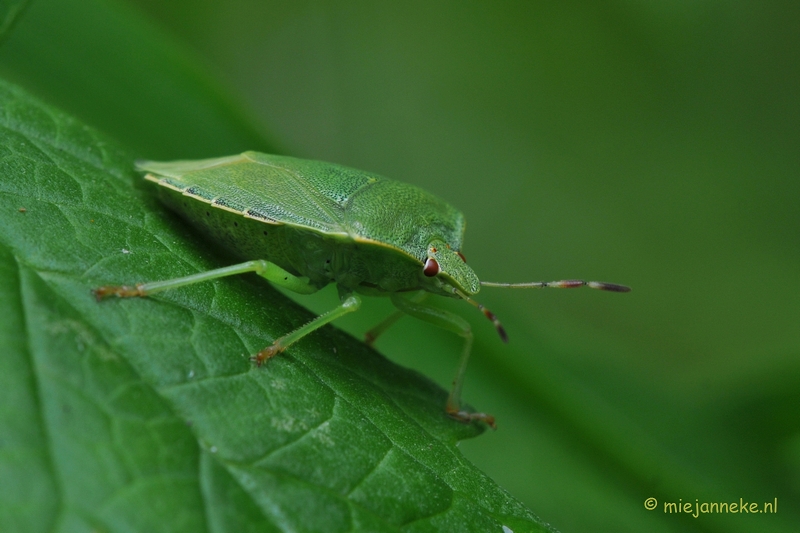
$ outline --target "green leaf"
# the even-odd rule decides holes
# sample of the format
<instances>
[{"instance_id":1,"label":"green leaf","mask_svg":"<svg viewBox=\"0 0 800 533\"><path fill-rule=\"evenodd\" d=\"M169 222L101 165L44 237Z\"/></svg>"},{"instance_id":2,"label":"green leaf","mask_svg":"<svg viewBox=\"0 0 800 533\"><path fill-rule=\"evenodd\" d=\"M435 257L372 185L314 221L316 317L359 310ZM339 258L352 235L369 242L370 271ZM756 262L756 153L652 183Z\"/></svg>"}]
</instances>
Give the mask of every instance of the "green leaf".
<instances>
[{"instance_id":1,"label":"green leaf","mask_svg":"<svg viewBox=\"0 0 800 533\"><path fill-rule=\"evenodd\" d=\"M0 345L6 347L0 370L0 531L396 531L549 531L547 526L464 459L455 442L481 432L477 425L464 425L443 416L445 392L418 374L396 366L361 343L331 327L320 330L262 368L253 368L247 356L310 318L310 314L257 279L232 279L170 291L157 298L96 302L89 290L97 285L169 278L221 265L223 259L152 199L146 186L132 170L132 157L95 131L29 97L20 89L0 83L0 274L0 292L6 317L0 322Z\"/></svg>"}]
</instances>

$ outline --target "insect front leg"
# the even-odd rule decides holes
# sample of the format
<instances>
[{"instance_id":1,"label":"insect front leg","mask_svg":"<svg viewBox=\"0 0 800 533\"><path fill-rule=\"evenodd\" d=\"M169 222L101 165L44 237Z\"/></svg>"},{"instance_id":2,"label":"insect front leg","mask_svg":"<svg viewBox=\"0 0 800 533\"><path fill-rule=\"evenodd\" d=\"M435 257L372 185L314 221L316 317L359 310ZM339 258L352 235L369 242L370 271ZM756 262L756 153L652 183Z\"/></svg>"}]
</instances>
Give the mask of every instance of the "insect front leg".
<instances>
[{"instance_id":1,"label":"insect front leg","mask_svg":"<svg viewBox=\"0 0 800 533\"><path fill-rule=\"evenodd\" d=\"M469 422L479 419L495 429L495 420L493 416L485 413L473 413L461 409L460 400L463 381L473 341L473 337L469 323L461 317L448 311L444 310L406 298L394 292L391 296L393 304L400 310L410 315L455 333L464 338L464 344L456 375L453 381L452 388L445 407L446 413L454 419L464 422Z\"/></svg>"}]
</instances>

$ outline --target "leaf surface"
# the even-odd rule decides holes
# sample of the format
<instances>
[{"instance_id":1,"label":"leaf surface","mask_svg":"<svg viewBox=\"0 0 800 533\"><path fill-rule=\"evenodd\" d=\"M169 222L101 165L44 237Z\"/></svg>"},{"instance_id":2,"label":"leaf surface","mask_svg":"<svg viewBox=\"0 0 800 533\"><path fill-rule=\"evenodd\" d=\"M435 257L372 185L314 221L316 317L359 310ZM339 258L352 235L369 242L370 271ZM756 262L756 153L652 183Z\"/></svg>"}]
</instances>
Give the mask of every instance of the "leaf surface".
<instances>
[{"instance_id":1,"label":"leaf surface","mask_svg":"<svg viewBox=\"0 0 800 533\"><path fill-rule=\"evenodd\" d=\"M548 531L547 526L464 459L455 446L457 440L478 434L481 428L449 420L442 411L446 393L420 375L397 366L349 336L327 326L261 368L254 368L247 358L275 338L312 318L307 312L254 277L196 285L147 299L95 301L89 290L95 286L171 278L223 265L225 260L153 200L145 183L132 171L132 156L93 130L4 83L0 85L0 292L7 317L0 321L0 344L8 349L0 364L0 531L496 531Z\"/></svg>"}]
</instances>

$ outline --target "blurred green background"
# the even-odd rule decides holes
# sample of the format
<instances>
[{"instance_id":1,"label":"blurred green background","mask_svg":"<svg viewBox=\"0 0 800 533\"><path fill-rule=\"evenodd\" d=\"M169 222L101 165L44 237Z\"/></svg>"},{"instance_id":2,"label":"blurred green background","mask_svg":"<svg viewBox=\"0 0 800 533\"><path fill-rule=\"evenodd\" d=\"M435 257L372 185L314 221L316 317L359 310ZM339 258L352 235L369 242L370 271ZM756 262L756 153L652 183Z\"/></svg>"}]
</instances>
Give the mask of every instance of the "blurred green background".
<instances>
[{"instance_id":1,"label":"blurred green background","mask_svg":"<svg viewBox=\"0 0 800 533\"><path fill-rule=\"evenodd\" d=\"M469 306L442 302L472 321L477 340L464 391L465 401L498 417L499 430L462 443L460 449L495 480L561 531L798 531L800 495L800 208L800 4L793 2L439 2L185 1L40 0L32 2L0 49L0 74L110 134L148 159L210 157L254 148L337 162L422 186L460 208L468 218L465 257L484 281L534 281L581 277L629 284L635 291L625 295L580 291L508 291L486 288L479 299L503 320L512 342L503 346L489 324ZM460 340L407 317L379 341L378 348L394 361L419 370L447 387L454 371ZM739 502L780 502L777 515L664 515L662 502ZM388 302L375 300L339 325L358 337L391 309ZM336 296L330 292L300 301L319 311L328 308ZM231 117L229 129L203 130L220 116ZM661 502L654 512L643 507L648 496Z\"/></svg>"}]
</instances>

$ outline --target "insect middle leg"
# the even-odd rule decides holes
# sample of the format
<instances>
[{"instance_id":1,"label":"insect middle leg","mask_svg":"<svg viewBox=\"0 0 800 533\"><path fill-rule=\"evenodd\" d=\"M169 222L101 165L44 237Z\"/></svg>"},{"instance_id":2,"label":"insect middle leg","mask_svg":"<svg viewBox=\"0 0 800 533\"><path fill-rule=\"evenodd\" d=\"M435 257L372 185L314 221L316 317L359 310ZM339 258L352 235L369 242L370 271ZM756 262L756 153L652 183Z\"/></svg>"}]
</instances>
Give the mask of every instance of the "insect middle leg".
<instances>
[{"instance_id":1,"label":"insect middle leg","mask_svg":"<svg viewBox=\"0 0 800 533\"><path fill-rule=\"evenodd\" d=\"M406 314L404 311L398 310L365 333L365 343L370 346L373 346L379 336L383 334L387 329L393 325L402 317ZM419 303L425 300L429 293L425 291L418 291L408 299L412 302Z\"/></svg>"},{"instance_id":2,"label":"insect middle leg","mask_svg":"<svg viewBox=\"0 0 800 533\"><path fill-rule=\"evenodd\" d=\"M259 366L272 357L283 351L292 344L298 341L307 335L334 320L348 313L354 312L359 309L361 302L360 297L352 293L340 293L341 304L335 308L317 317L310 322L283 336L275 340L272 345L265 348L250 359Z\"/></svg>"},{"instance_id":3,"label":"insect middle leg","mask_svg":"<svg viewBox=\"0 0 800 533\"><path fill-rule=\"evenodd\" d=\"M464 422L469 422L479 419L495 429L495 420L493 416L485 413L473 413L461 409L460 400L464 377L472 346L473 337L469 323L461 317L448 311L441 309L403 297L395 292L391 297L392 302L399 310L417 318L453 332L464 338L464 344L456 375L453 381L452 386L445 408L446 413L454 419Z\"/></svg>"}]
</instances>

